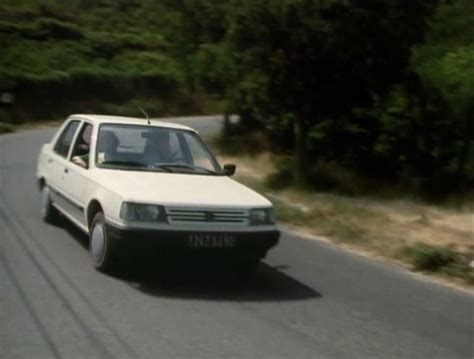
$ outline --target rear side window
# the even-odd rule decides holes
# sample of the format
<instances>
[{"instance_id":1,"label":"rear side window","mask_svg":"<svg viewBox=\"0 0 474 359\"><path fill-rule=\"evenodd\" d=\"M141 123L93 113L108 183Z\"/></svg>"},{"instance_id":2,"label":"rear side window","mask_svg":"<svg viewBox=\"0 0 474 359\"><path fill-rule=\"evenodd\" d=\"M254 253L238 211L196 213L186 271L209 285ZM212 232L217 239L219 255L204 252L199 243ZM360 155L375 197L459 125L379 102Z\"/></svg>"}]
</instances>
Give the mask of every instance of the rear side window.
<instances>
[{"instance_id":1,"label":"rear side window","mask_svg":"<svg viewBox=\"0 0 474 359\"><path fill-rule=\"evenodd\" d=\"M67 157L73 139L79 125L79 121L71 121L65 128L60 135L55 145L54 150L57 154L65 158Z\"/></svg>"}]
</instances>

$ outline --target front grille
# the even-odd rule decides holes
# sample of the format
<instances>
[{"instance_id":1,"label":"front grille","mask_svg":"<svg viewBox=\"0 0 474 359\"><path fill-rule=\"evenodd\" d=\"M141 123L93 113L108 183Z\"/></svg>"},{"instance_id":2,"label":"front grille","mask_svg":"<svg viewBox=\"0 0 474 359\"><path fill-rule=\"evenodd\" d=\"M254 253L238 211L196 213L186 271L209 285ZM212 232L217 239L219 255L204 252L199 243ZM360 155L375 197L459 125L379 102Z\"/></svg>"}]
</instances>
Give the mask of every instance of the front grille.
<instances>
[{"instance_id":1,"label":"front grille","mask_svg":"<svg viewBox=\"0 0 474 359\"><path fill-rule=\"evenodd\" d=\"M248 225L249 221L248 220L249 215L248 210L213 209L202 209L166 208L167 217L170 224L199 224L197 223L206 224L212 223L226 225Z\"/></svg>"}]
</instances>

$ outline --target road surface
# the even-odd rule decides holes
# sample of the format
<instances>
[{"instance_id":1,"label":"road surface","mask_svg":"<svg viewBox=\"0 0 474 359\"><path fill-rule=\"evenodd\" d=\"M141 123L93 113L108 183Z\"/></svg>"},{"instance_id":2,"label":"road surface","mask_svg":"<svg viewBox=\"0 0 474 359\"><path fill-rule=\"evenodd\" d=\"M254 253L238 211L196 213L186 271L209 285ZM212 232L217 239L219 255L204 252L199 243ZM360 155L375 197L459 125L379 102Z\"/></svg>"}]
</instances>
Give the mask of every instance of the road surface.
<instances>
[{"instance_id":1,"label":"road surface","mask_svg":"<svg viewBox=\"0 0 474 359\"><path fill-rule=\"evenodd\" d=\"M43 224L39 214L39 198L34 177L36 161L40 145L51 138L54 129L41 129L0 136L0 233L1 237L0 266L0 358L318 358L473 358L473 326L474 296L468 293L425 282L405 270L345 252L330 244L307 240L284 232L280 245L271 251L256 275L246 286L228 285L212 277L180 277L170 280L149 274L112 277L96 272L89 263L86 236L65 221L57 226ZM195 127L207 136L218 130L220 123L208 118L180 120Z\"/></svg>"}]
</instances>

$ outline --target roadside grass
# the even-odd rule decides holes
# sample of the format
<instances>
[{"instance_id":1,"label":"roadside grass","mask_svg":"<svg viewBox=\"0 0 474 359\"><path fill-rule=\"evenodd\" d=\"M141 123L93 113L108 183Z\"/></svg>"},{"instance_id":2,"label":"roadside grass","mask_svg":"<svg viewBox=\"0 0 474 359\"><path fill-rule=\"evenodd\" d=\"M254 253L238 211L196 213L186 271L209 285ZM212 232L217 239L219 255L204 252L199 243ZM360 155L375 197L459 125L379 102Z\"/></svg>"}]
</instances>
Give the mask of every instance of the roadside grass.
<instances>
[{"instance_id":1,"label":"roadside grass","mask_svg":"<svg viewBox=\"0 0 474 359\"><path fill-rule=\"evenodd\" d=\"M430 245L423 243L417 243L415 245L403 248L400 255L412 264L414 269L419 271L457 277L462 279L469 284L474 285L474 273L469 264L471 259L468 254L458 253L447 247Z\"/></svg>"},{"instance_id":2,"label":"roadside grass","mask_svg":"<svg viewBox=\"0 0 474 359\"><path fill-rule=\"evenodd\" d=\"M2 134L9 133L14 131L14 126L10 124L6 123L1 123L0 121L0 134Z\"/></svg>"},{"instance_id":3,"label":"roadside grass","mask_svg":"<svg viewBox=\"0 0 474 359\"><path fill-rule=\"evenodd\" d=\"M276 186L270 180L280 162L286 160L280 156L264 152L254 156L247 151L221 151L217 143L211 141L221 163L233 163L237 164L236 180L254 189L268 197L274 204L278 221L283 224L297 231L326 239L344 247L376 257L388 259L411 269L468 286L474 285L474 269L469 265L474 258L474 202L471 197L452 198L445 204L433 204L416 197L399 195L400 197L368 195L349 195L330 192L320 192L306 188L298 188L290 185Z\"/></svg>"}]
</instances>

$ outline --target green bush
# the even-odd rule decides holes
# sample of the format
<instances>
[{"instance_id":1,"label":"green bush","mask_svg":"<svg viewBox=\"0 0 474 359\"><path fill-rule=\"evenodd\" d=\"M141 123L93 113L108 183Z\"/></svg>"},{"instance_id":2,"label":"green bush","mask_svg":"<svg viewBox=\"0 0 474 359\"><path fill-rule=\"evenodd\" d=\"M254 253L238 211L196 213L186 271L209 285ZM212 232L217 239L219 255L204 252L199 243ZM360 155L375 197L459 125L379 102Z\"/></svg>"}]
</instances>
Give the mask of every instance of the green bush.
<instances>
[{"instance_id":1,"label":"green bush","mask_svg":"<svg viewBox=\"0 0 474 359\"><path fill-rule=\"evenodd\" d=\"M294 179L294 165L295 167L294 157L290 156L284 156L278 160L276 164L276 171L268 176L265 181L265 185L271 189L278 190L288 187L293 183Z\"/></svg>"},{"instance_id":2,"label":"green bush","mask_svg":"<svg viewBox=\"0 0 474 359\"><path fill-rule=\"evenodd\" d=\"M13 132L13 130L12 126L8 124L0 123L0 134L3 134Z\"/></svg>"},{"instance_id":3,"label":"green bush","mask_svg":"<svg viewBox=\"0 0 474 359\"><path fill-rule=\"evenodd\" d=\"M419 243L413 246L407 247L402 250L402 258L412 264L415 270L430 272L438 272L453 277L459 278L470 284L474 284L474 269L469 265L472 259L472 255L462 253L458 253L448 248L439 246L435 246L422 243Z\"/></svg>"},{"instance_id":4,"label":"green bush","mask_svg":"<svg viewBox=\"0 0 474 359\"><path fill-rule=\"evenodd\" d=\"M0 34L13 34L21 36L28 37L28 34L34 32L35 28L29 24L19 24L9 23L11 22L0 21Z\"/></svg>"},{"instance_id":5,"label":"green bush","mask_svg":"<svg viewBox=\"0 0 474 359\"><path fill-rule=\"evenodd\" d=\"M140 35L102 32L96 33L97 32L92 32L87 35L88 45L94 52L96 57L110 59L124 51L130 50L143 51L159 48L162 42L161 36L157 35Z\"/></svg>"},{"instance_id":6,"label":"green bush","mask_svg":"<svg viewBox=\"0 0 474 359\"><path fill-rule=\"evenodd\" d=\"M239 134L227 135L223 134L218 137L216 141L216 144L223 153L231 155L246 154L254 155L257 153L268 150L270 145L268 140L266 136L263 132L259 131L252 131L254 132L243 134Z\"/></svg>"},{"instance_id":7,"label":"green bush","mask_svg":"<svg viewBox=\"0 0 474 359\"><path fill-rule=\"evenodd\" d=\"M99 103L94 107L93 111L107 115L124 116L140 118L145 118L144 114L138 109L141 108L148 114L150 118L157 117L161 116L163 111L159 102L147 99L140 99L136 98L124 103L119 104L109 103Z\"/></svg>"},{"instance_id":8,"label":"green bush","mask_svg":"<svg viewBox=\"0 0 474 359\"><path fill-rule=\"evenodd\" d=\"M387 184L382 181L371 180L361 176L355 172L338 165L339 164L323 161L319 161L314 165L308 164L308 172L307 181L303 187L311 190L326 191L344 194L350 196L371 194L382 195L386 195L392 192L396 195L399 194ZM295 163L294 156L287 155L280 158L276 164L276 171L269 176L266 180L266 184L269 188L277 190L286 188L294 183Z\"/></svg>"},{"instance_id":9,"label":"green bush","mask_svg":"<svg viewBox=\"0 0 474 359\"><path fill-rule=\"evenodd\" d=\"M72 40L79 40L85 37L77 26L59 21L50 19L40 19L36 24L36 30L33 37L40 40L47 39Z\"/></svg>"},{"instance_id":10,"label":"green bush","mask_svg":"<svg viewBox=\"0 0 474 359\"><path fill-rule=\"evenodd\" d=\"M443 268L442 272L448 275L456 277L463 278L466 282L470 284L474 284L474 270L469 265L469 258L464 258L464 260L458 261L451 264Z\"/></svg>"},{"instance_id":11,"label":"green bush","mask_svg":"<svg viewBox=\"0 0 474 359\"><path fill-rule=\"evenodd\" d=\"M358 195L367 193L369 187L373 192L373 188L367 179L363 178L353 171L344 168L333 162L318 161L315 165L310 168L308 177L310 186L316 190L333 191L349 195Z\"/></svg>"},{"instance_id":12,"label":"green bush","mask_svg":"<svg viewBox=\"0 0 474 359\"><path fill-rule=\"evenodd\" d=\"M13 125L9 123L10 121L10 119L8 115L5 111L1 110L0 111L0 134L8 133L13 131Z\"/></svg>"},{"instance_id":13,"label":"green bush","mask_svg":"<svg viewBox=\"0 0 474 359\"><path fill-rule=\"evenodd\" d=\"M451 250L447 248L419 243L414 246L406 248L404 251L409 260L413 265L416 270L436 272L448 267L459 261L457 254Z\"/></svg>"},{"instance_id":14,"label":"green bush","mask_svg":"<svg viewBox=\"0 0 474 359\"><path fill-rule=\"evenodd\" d=\"M26 24L21 23L17 24L3 21L0 22L0 33L17 35L25 39L29 39L41 41L45 41L49 39L64 40L79 40L84 38L84 36L80 29L75 25L55 20L42 18L35 22Z\"/></svg>"}]
</instances>

